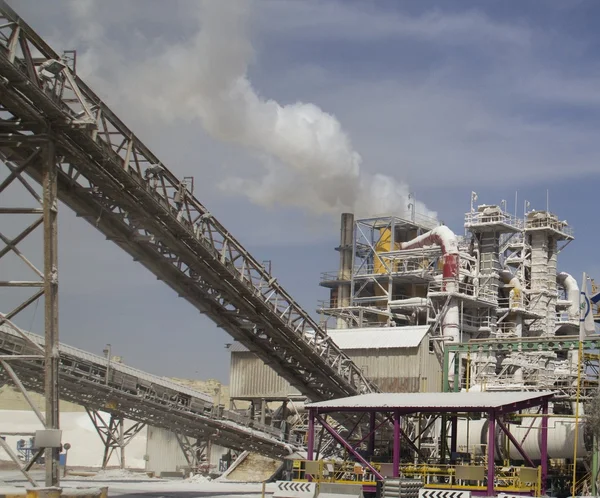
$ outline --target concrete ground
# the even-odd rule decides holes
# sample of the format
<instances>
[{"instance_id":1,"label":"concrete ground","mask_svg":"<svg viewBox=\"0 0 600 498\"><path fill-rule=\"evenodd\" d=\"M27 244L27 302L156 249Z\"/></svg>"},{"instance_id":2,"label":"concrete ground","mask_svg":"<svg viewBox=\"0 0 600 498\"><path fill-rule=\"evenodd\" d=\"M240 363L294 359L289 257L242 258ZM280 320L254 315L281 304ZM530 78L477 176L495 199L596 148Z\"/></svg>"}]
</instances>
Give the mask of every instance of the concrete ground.
<instances>
[{"instance_id":1,"label":"concrete ground","mask_svg":"<svg viewBox=\"0 0 600 498\"><path fill-rule=\"evenodd\" d=\"M124 498L181 498L214 497L224 498L229 497L252 498L261 498L262 484L231 483L214 481L206 482L199 482L179 480L151 479L144 479L136 480L129 478L122 480L115 478L104 480L93 478L88 478L76 480L76 478L67 478L61 482L61 487L96 487L109 486L109 496ZM22 487L28 484L21 473L16 470L0 470L0 479L8 486L18 486ZM43 485L44 479L44 472L40 470L34 470L31 475ZM270 497L274 490L275 485L271 483L266 485L266 494Z\"/></svg>"}]
</instances>

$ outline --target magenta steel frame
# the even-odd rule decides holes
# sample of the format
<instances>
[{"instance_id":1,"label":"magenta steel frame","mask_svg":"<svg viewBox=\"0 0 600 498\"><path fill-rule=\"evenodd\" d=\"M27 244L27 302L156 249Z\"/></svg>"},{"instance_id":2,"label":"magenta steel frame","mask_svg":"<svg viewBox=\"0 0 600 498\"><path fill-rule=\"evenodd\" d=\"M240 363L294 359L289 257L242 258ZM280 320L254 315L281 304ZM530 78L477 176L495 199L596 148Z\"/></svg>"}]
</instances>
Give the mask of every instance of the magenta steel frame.
<instances>
[{"instance_id":1,"label":"magenta steel frame","mask_svg":"<svg viewBox=\"0 0 600 498\"><path fill-rule=\"evenodd\" d=\"M315 434L315 422L319 423L326 431L358 461L371 471L378 480L382 480L383 476L357 451L358 443L352 443L337 432L321 415L332 413L369 413L369 434L361 442L368 438L368 451L372 452L374 448L374 434L384 423L376 424L377 414L382 414L393 423L393 451L392 455L393 467L393 477L399 477L400 453L400 441L402 436L414 444L401 428L401 417L423 413L433 413L449 416L451 420L451 445L455 447L457 425L455 421L458 414L473 413L485 413L488 418L488 460L494 461L496 453L496 426L504 432L528 465L535 467L534 463L522 446L511 433L499 417L537 406L541 407L542 415L540 444L542 493L546 492L546 482L548 471L548 403L553 394L549 394L523 401L490 408L462 406L447 407L443 410L429 407L375 407L325 408L309 407L307 460L313 460L314 456ZM494 496L495 465L488 465L486 495Z\"/></svg>"}]
</instances>

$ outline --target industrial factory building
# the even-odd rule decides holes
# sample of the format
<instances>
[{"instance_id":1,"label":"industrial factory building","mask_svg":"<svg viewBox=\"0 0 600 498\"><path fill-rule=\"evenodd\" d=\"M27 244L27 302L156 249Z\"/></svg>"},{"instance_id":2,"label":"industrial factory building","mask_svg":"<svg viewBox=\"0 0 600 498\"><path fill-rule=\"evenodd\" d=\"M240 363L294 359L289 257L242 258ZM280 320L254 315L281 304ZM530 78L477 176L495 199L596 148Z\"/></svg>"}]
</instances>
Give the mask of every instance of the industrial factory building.
<instances>
[{"instance_id":1,"label":"industrial factory building","mask_svg":"<svg viewBox=\"0 0 600 498\"><path fill-rule=\"evenodd\" d=\"M338 270L322 274L320 285L330 290L330 299L319 304L318 312L328 335L383 392L396 393L507 391L556 392L550 407L548 457L570 461L576 439L580 458L592 451L573 419L584 412L583 404L598 386L598 355L581 355L578 348L580 287L574 277L558 270L558 254L574 239L572 228L550 211L529 211L521 218L507 212L505 204L471 206L460 235L448 227L411 214L410 219L384 217L354 220L352 214L342 214ZM282 409L296 410L305 398L254 354L236 342L231 347L231 397L233 405L242 401L250 403L249 414L262 420L282 418ZM459 434L454 444L458 451L480 456L485 453L487 420L460 419L456 421ZM510 431L523 437L540 428L541 418L522 418L511 424ZM430 426L427 440L439 448L444 429L438 421ZM525 443L533 458L540 458L540 442L532 437ZM520 459L517 450L511 450L511 458ZM438 458L434 450L428 456Z\"/></svg>"},{"instance_id":2,"label":"industrial factory building","mask_svg":"<svg viewBox=\"0 0 600 498\"><path fill-rule=\"evenodd\" d=\"M327 181L351 180L376 198L386 190L391 200L369 206L353 198L335 205L374 213L388 209L387 215L357 219L350 213L341 214L338 269L323 272L319 284L330 293L313 314L305 311L260 260L256 259L194 194L194 178L175 175L76 73L75 51L56 52L4 0L0 0L0 65L3 136L0 164L6 166L0 189L23 186L19 195L8 194L1 214L13 216L14 231L1 254L21 259L24 265L5 264L2 286L12 293L0 315L0 384L9 383L19 389L43 430L28 447L30 461L22 462L2 437L0 445L32 486L39 485L29 469L45 454L45 488L60 487L60 451L66 449L59 413L59 400L83 406L104 447L101 463L105 469L115 451L125 468L125 449L137 433L148 431L143 463L150 472L223 473L232 480L263 482L276 476L308 483L349 484L385 496L416 497L426 486L443 498L470 498L470 493L567 497L566 481L572 495L597 494L600 423L590 424L589 401L599 401L600 341L595 333L594 313L600 294L593 283L560 270L559 256L575 238L571 226L549 210L508 211L506 203L477 205L474 192L462 226L452 228L417 213L425 207L402 196L404 186L384 175L360 176L360 158L342 131L333 143L348 144L341 161L350 163ZM217 390L213 395L123 364L110 354L99 356L59 342L57 204L62 203L232 338L229 401ZM281 145L297 139L295 129L279 125L283 111L254 93L243 72L230 82L249 91L248 109L265 104L255 123L275 118L264 130L277 129ZM318 140L291 149L292 166L312 160L307 176L327 167L328 145ZM13 320L44 297L44 337L24 330ZM337 120L325 113L313 122L325 130L338 130ZM29 234L39 226L43 233L35 255ZM27 392L45 395L45 414ZM330 197L330 191L317 175L310 180ZM296 105L301 112L296 117L304 126L306 106ZM312 487L308 494L337 495Z\"/></svg>"}]
</instances>

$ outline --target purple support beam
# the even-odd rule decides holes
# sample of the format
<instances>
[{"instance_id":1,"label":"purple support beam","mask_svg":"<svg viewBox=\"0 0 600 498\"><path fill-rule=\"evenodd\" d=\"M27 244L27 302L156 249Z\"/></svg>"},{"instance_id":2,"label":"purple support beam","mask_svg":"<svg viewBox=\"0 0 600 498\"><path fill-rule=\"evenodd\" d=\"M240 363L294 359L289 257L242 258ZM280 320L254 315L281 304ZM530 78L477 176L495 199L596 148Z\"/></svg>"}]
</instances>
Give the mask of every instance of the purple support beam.
<instances>
[{"instance_id":1,"label":"purple support beam","mask_svg":"<svg viewBox=\"0 0 600 498\"><path fill-rule=\"evenodd\" d=\"M313 460L314 454L314 425L315 417L316 413L315 413L314 409L309 409L308 431L307 452L307 460Z\"/></svg>"},{"instance_id":2,"label":"purple support beam","mask_svg":"<svg viewBox=\"0 0 600 498\"><path fill-rule=\"evenodd\" d=\"M369 433L364 436L357 442L352 442L353 446L355 449L359 447L365 440L372 438L374 444L375 435L376 431L383 425L387 422L387 419L384 419L384 420L374 427ZM349 438L349 436L346 437Z\"/></svg>"},{"instance_id":3,"label":"purple support beam","mask_svg":"<svg viewBox=\"0 0 600 498\"><path fill-rule=\"evenodd\" d=\"M499 426L501 430L505 433L511 442L527 463L531 467L535 468L536 466L528 455L524 450L522 446L510 432L503 422L499 419L497 419L496 422Z\"/></svg>"},{"instance_id":4,"label":"purple support beam","mask_svg":"<svg viewBox=\"0 0 600 498\"><path fill-rule=\"evenodd\" d=\"M365 414L363 413L359 419L357 421L346 437L349 441L357 428L362 422Z\"/></svg>"},{"instance_id":5,"label":"purple support beam","mask_svg":"<svg viewBox=\"0 0 600 498\"><path fill-rule=\"evenodd\" d=\"M488 423L488 461L487 484L487 496L494 496L495 467L494 465L495 457L495 429L496 413L491 410L488 414L489 425Z\"/></svg>"},{"instance_id":6,"label":"purple support beam","mask_svg":"<svg viewBox=\"0 0 600 498\"><path fill-rule=\"evenodd\" d=\"M548 400L544 398L542 405L541 437L541 490L543 496L546 491L546 484L548 472Z\"/></svg>"},{"instance_id":7,"label":"purple support beam","mask_svg":"<svg viewBox=\"0 0 600 498\"><path fill-rule=\"evenodd\" d=\"M369 434L368 453L371 457L373 455L375 447L376 417L376 413L371 411L369 422Z\"/></svg>"},{"instance_id":8,"label":"purple support beam","mask_svg":"<svg viewBox=\"0 0 600 498\"><path fill-rule=\"evenodd\" d=\"M340 435L324 420L320 416L315 414L315 418L336 441L340 444L352 455L361 463L370 470L373 474L378 480L382 480L383 476L367 461Z\"/></svg>"},{"instance_id":9,"label":"purple support beam","mask_svg":"<svg viewBox=\"0 0 600 498\"><path fill-rule=\"evenodd\" d=\"M399 477L400 451L400 413L397 409L394 413L394 426L393 449L393 477Z\"/></svg>"}]
</instances>

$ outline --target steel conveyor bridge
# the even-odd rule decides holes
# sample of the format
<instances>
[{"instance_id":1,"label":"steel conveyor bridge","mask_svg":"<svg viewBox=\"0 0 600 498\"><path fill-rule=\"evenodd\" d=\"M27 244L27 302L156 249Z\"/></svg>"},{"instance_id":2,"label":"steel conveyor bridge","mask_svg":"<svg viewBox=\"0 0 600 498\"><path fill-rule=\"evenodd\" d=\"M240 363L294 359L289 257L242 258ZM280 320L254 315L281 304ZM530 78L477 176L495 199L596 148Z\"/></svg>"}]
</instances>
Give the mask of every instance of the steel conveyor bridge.
<instances>
[{"instance_id":1,"label":"steel conveyor bridge","mask_svg":"<svg viewBox=\"0 0 600 498\"><path fill-rule=\"evenodd\" d=\"M74 72L68 61L49 47L4 1L0 1L0 158L9 168L14 178L24 172L41 185L47 162L55 163L60 200L144 266L266 363L309 399L316 401L378 390L350 358L337 347L324 331L194 196L192 182L178 179Z\"/></svg>"},{"instance_id":2,"label":"steel conveyor bridge","mask_svg":"<svg viewBox=\"0 0 600 498\"><path fill-rule=\"evenodd\" d=\"M60 343L59 387L61 399L85 406L89 410L100 411L156 427L160 427L190 438L213 442L219 445L239 451L250 450L275 458L282 458L297 448L286 443L281 431L275 428L255 422L248 418L213 405L212 397L160 377L152 375L120 363L110 362L105 358ZM43 359L35 361L11 361L11 367L28 390L44 394L44 373ZM20 355L35 354L36 350L25 338L8 326L0 325L0 355ZM29 340L43 346L45 339L35 334L24 332ZM0 368L0 380L10 382L8 371Z\"/></svg>"}]
</instances>

